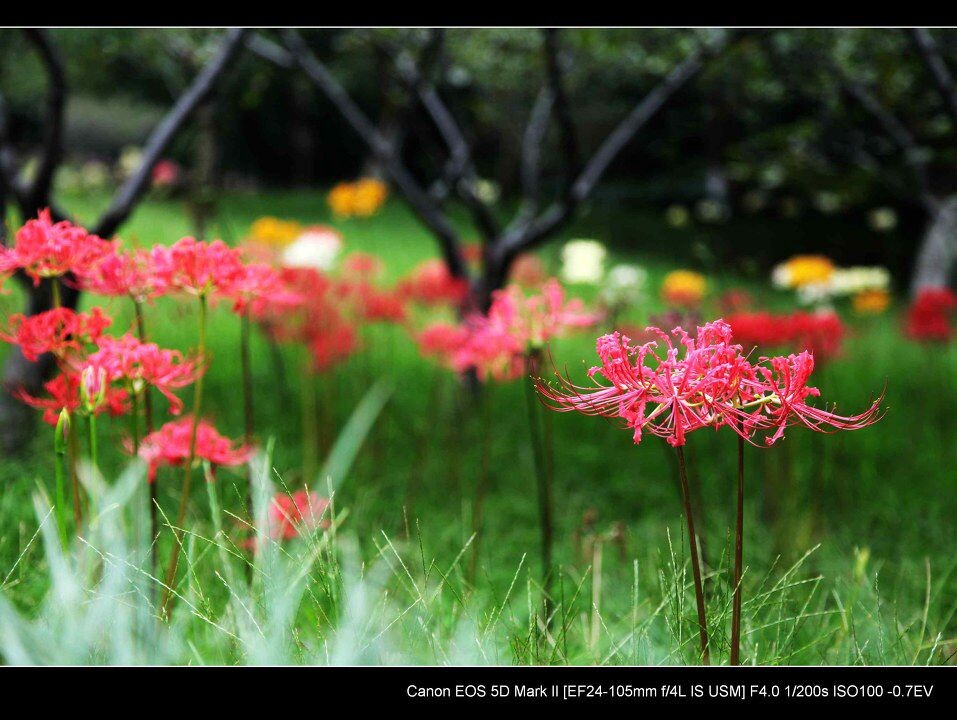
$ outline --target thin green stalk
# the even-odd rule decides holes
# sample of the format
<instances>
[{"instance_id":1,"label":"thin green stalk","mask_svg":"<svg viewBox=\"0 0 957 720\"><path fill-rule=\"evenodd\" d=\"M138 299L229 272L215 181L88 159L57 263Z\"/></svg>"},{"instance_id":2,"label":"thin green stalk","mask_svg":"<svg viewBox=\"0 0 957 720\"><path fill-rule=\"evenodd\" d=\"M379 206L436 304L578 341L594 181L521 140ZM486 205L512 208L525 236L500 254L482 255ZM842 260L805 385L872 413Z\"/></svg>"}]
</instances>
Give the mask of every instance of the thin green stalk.
<instances>
[{"instance_id":1,"label":"thin green stalk","mask_svg":"<svg viewBox=\"0 0 957 720\"><path fill-rule=\"evenodd\" d=\"M695 526L691 504L684 456L681 446L676 446L676 451L678 459L680 481L688 534L697 610L702 663L706 665L710 665L710 655L706 614Z\"/></svg>"},{"instance_id":2,"label":"thin green stalk","mask_svg":"<svg viewBox=\"0 0 957 720\"><path fill-rule=\"evenodd\" d=\"M744 437L738 436L738 474L736 516L735 543L734 574L733 578L734 588L731 635L731 642L730 665L736 665L740 664L740 635L742 592L741 586L743 557L743 534L744 512L743 506L744 492Z\"/></svg>"},{"instance_id":3,"label":"thin green stalk","mask_svg":"<svg viewBox=\"0 0 957 720\"><path fill-rule=\"evenodd\" d=\"M253 389L251 365L250 332L250 318L248 312L243 312L241 316L240 329L241 370L243 387L244 413L244 438L247 445L252 444L254 437L254 418ZM250 465L247 469L248 498L247 503L248 512L251 523L254 519L253 502L253 472Z\"/></svg>"},{"instance_id":4,"label":"thin green stalk","mask_svg":"<svg viewBox=\"0 0 957 720\"><path fill-rule=\"evenodd\" d=\"M77 445L77 433L71 431L68 435L69 455L71 483L73 493L74 513L75 527L78 533L82 524L82 506L81 493L77 468L77 463L79 451Z\"/></svg>"},{"instance_id":5,"label":"thin green stalk","mask_svg":"<svg viewBox=\"0 0 957 720\"><path fill-rule=\"evenodd\" d=\"M546 621L550 622L552 606L550 588L552 576L553 538L553 495L548 467L550 462L546 460L546 453L551 451L546 448L540 424L540 408L532 378L537 370L536 358L533 353L528 353L525 359L526 377L524 381L526 393L530 435L533 449L533 464L537 483L541 545L542 584Z\"/></svg>"},{"instance_id":6,"label":"thin green stalk","mask_svg":"<svg viewBox=\"0 0 957 720\"><path fill-rule=\"evenodd\" d=\"M56 499L56 517L61 540L64 547L68 544L68 536L66 522L66 515L65 466L68 442L67 437L70 432L70 417L65 408L60 412L60 417L55 428L54 441L55 461Z\"/></svg>"},{"instance_id":7,"label":"thin green stalk","mask_svg":"<svg viewBox=\"0 0 957 720\"><path fill-rule=\"evenodd\" d=\"M91 411L88 415L88 447L91 465L94 472L94 479L96 479L98 468L98 447L96 418L95 413ZM95 517L97 513L96 502L97 497L95 491L90 493L89 497L91 518Z\"/></svg>"},{"instance_id":8,"label":"thin green stalk","mask_svg":"<svg viewBox=\"0 0 957 720\"><path fill-rule=\"evenodd\" d=\"M310 371L307 360L303 367L301 379L302 391L301 405L302 409L303 455L303 482L308 484L312 482L317 471L317 457L318 411L315 379Z\"/></svg>"},{"instance_id":9,"label":"thin green stalk","mask_svg":"<svg viewBox=\"0 0 957 720\"><path fill-rule=\"evenodd\" d=\"M481 407L481 457L478 480L473 501L472 525L474 537L468 575L469 581L474 583L476 575L479 552L483 531L485 502L488 490L492 440L490 411L491 407L491 387L487 387L478 401Z\"/></svg>"},{"instance_id":10,"label":"thin green stalk","mask_svg":"<svg viewBox=\"0 0 957 720\"><path fill-rule=\"evenodd\" d=\"M62 307L60 287L59 279L55 277L50 279L51 285L52 305L54 309L58 309Z\"/></svg>"},{"instance_id":11,"label":"thin green stalk","mask_svg":"<svg viewBox=\"0 0 957 720\"><path fill-rule=\"evenodd\" d=\"M163 615L169 617L174 596L172 592L183 538L183 527L190 493L193 465L195 460L196 440L202 406L203 384L205 373L199 375L195 384L193 407L193 418L188 456L184 469L184 479L174 532L174 542L166 576L164 595L162 605ZM199 334L198 355L200 359L204 359L206 354L206 330L207 300L205 295L199 295Z\"/></svg>"},{"instance_id":12,"label":"thin green stalk","mask_svg":"<svg viewBox=\"0 0 957 720\"><path fill-rule=\"evenodd\" d=\"M155 482L148 483L149 495L150 537L150 547L154 548L159 532L157 486ZM152 398L150 386L145 386L142 391L143 402L145 436L153 432ZM138 340L143 343L147 342L147 337L144 313L142 303L134 299L133 301ZM151 551L153 575L156 574L156 553Z\"/></svg>"}]
</instances>

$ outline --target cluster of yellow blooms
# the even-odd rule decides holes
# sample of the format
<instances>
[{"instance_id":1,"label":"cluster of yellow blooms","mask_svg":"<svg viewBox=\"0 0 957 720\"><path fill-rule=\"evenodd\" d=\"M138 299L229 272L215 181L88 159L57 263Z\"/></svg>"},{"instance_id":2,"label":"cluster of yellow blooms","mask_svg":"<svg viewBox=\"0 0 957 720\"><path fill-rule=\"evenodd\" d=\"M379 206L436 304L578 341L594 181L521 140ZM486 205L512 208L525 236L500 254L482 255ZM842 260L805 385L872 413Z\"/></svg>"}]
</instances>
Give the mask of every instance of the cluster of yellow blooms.
<instances>
[{"instance_id":1,"label":"cluster of yellow blooms","mask_svg":"<svg viewBox=\"0 0 957 720\"><path fill-rule=\"evenodd\" d=\"M276 217L266 216L254 221L250 229L249 236L252 241L272 246L284 246L293 242L302 232L301 224L292 220L282 220Z\"/></svg>"},{"instance_id":2,"label":"cluster of yellow blooms","mask_svg":"<svg viewBox=\"0 0 957 720\"><path fill-rule=\"evenodd\" d=\"M825 256L819 255L798 255L775 267L772 277L774 284L779 287L791 289L797 289L810 285L826 283L834 273L836 268L833 262Z\"/></svg>"},{"instance_id":3,"label":"cluster of yellow blooms","mask_svg":"<svg viewBox=\"0 0 957 720\"><path fill-rule=\"evenodd\" d=\"M368 217L375 214L382 206L388 195L388 188L384 182L374 178L364 178L352 183L339 183L329 192L327 200L334 214L341 217Z\"/></svg>"},{"instance_id":4,"label":"cluster of yellow blooms","mask_svg":"<svg viewBox=\"0 0 957 720\"><path fill-rule=\"evenodd\" d=\"M662 282L661 296L669 305L684 307L693 307L699 305L707 290L707 280L704 275L690 270L676 270L667 274Z\"/></svg>"},{"instance_id":5,"label":"cluster of yellow blooms","mask_svg":"<svg viewBox=\"0 0 957 720\"><path fill-rule=\"evenodd\" d=\"M855 313L864 315L867 314L880 314L886 311L890 303L891 297L889 291L882 289L875 289L861 291L852 297L852 306Z\"/></svg>"}]
</instances>

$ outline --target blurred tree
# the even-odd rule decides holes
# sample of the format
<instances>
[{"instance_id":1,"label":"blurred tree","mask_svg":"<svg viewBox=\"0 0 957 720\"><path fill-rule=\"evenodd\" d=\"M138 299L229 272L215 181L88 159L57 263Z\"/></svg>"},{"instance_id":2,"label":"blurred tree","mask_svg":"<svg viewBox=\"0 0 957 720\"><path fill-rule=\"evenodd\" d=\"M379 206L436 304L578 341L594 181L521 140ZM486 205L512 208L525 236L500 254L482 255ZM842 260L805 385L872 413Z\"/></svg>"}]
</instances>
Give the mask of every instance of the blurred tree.
<instances>
[{"instance_id":1,"label":"blurred tree","mask_svg":"<svg viewBox=\"0 0 957 720\"><path fill-rule=\"evenodd\" d=\"M398 76L432 124L445 152L431 162L436 180L427 186L405 163L399 147L370 119L308 43L295 31L282 32L282 46L260 35L250 36L249 49L281 66L301 70L364 141L394 185L438 241L444 258L454 276L470 276L461 251L461 239L445 212L446 199L453 197L468 209L483 240L483 259L481 276L472 279L472 305L487 308L492 292L504 283L515 256L545 240L568 222L635 134L653 120L674 95L700 73L709 58L723 51L729 39L726 32L690 33L679 42L669 41L664 48L680 57L673 63L654 52L663 75L644 88L640 100L585 156L580 153L581 144L565 78L574 63L557 30L538 32L540 86L515 154L520 160L521 206L508 223L503 225L502 209L488 192L477 170L472 144L460 120L439 92L436 79L443 77L445 34L436 30L410 37L379 36L378 42L387 48ZM543 145L553 116L560 146L556 186L550 193L544 185ZM524 65L506 63L485 73L508 79ZM529 35L508 33L509 42L518 42L520 58ZM480 95L494 98L494 87ZM494 53L485 57L503 58L508 53ZM481 115L481 105L473 111Z\"/></svg>"},{"instance_id":2,"label":"blurred tree","mask_svg":"<svg viewBox=\"0 0 957 720\"><path fill-rule=\"evenodd\" d=\"M21 218L35 217L40 210L48 207L56 220L67 216L57 205L53 196L53 180L57 169L65 154L63 141L67 88L67 77L60 51L53 37L44 30L28 29L23 31L26 40L40 59L48 80L43 131L39 147L31 159L31 171L28 175L17 162L1 93L0 95L0 197L10 198L18 207ZM120 186L106 210L91 228L93 234L110 238L128 217L149 186L152 171L183 124L208 97L242 47L246 30L231 30L151 133L146 143L140 163ZM24 406L9 395L12 390L22 388L33 394L40 392L42 383L54 367L49 355L34 363L27 361L15 346L8 358L3 377L4 392L0 397L0 443L7 452L20 449L31 428L32 413L24 413ZM35 314L50 309L52 301L52 280L37 287L18 274L28 292L27 314ZM65 307L76 307L80 292L70 283L61 283L60 296Z\"/></svg>"}]
</instances>

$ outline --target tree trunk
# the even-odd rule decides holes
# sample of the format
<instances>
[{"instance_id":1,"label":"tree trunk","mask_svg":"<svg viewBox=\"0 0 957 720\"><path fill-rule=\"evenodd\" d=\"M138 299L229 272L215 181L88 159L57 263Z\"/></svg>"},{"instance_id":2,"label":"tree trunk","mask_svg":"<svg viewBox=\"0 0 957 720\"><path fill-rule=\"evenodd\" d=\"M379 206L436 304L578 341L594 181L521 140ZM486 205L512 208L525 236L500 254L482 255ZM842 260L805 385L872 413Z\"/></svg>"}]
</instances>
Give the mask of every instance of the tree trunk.
<instances>
[{"instance_id":1,"label":"tree trunk","mask_svg":"<svg viewBox=\"0 0 957 720\"><path fill-rule=\"evenodd\" d=\"M924 237L918 249L913 271L911 285L911 292L914 296L922 289L930 287L949 287L954 263L957 253L957 196L949 196L939 203L936 210L931 214Z\"/></svg>"}]
</instances>

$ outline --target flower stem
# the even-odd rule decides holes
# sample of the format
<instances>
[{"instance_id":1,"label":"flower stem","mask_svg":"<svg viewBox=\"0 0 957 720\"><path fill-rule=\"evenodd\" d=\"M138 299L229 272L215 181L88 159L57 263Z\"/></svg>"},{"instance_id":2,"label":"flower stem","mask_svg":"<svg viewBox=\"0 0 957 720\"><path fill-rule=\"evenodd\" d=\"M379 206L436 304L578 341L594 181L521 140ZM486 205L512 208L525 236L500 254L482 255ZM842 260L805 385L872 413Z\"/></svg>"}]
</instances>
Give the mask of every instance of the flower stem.
<instances>
[{"instance_id":1,"label":"flower stem","mask_svg":"<svg viewBox=\"0 0 957 720\"><path fill-rule=\"evenodd\" d=\"M317 471L318 427L318 413L316 381L309 368L308 361L303 366L301 381L301 387L302 397L301 401L302 411L303 448L303 482L307 485L312 482Z\"/></svg>"},{"instance_id":2,"label":"flower stem","mask_svg":"<svg viewBox=\"0 0 957 720\"><path fill-rule=\"evenodd\" d=\"M677 445L676 450L678 460L680 481L688 534L696 601L701 649L702 664L710 665L710 656L706 615L695 527L691 503L684 455L681 447Z\"/></svg>"},{"instance_id":3,"label":"flower stem","mask_svg":"<svg viewBox=\"0 0 957 720\"><path fill-rule=\"evenodd\" d=\"M734 587L732 618L730 665L740 665L740 634L742 594L741 589L743 554L743 532L744 512L743 508L744 488L744 437L738 436L738 476L736 514L734 573L733 579Z\"/></svg>"},{"instance_id":4,"label":"flower stem","mask_svg":"<svg viewBox=\"0 0 957 720\"><path fill-rule=\"evenodd\" d=\"M244 414L244 435L247 446L253 442L254 430L254 419L253 388L251 366L250 333L250 320L248 312L243 312L241 317L240 330L241 369L243 386ZM250 521L254 521L253 498L253 476L252 467L250 464L247 469L248 493L248 509Z\"/></svg>"},{"instance_id":5,"label":"flower stem","mask_svg":"<svg viewBox=\"0 0 957 720\"><path fill-rule=\"evenodd\" d=\"M94 411L88 414L88 442L90 458L94 479L97 479L98 463L98 448L96 418ZM95 491L90 493L88 498L90 506L90 517L95 518L97 510L96 506L97 494Z\"/></svg>"},{"instance_id":6,"label":"flower stem","mask_svg":"<svg viewBox=\"0 0 957 720\"><path fill-rule=\"evenodd\" d=\"M54 309L58 309L62 307L60 287L59 279L56 277L50 278L51 286L52 306Z\"/></svg>"},{"instance_id":7,"label":"flower stem","mask_svg":"<svg viewBox=\"0 0 957 720\"><path fill-rule=\"evenodd\" d=\"M195 459L196 441L202 406L203 384L205 373L199 375L196 381L193 403L193 418L188 456L184 468L184 479L174 532L174 542L166 576L162 608L162 615L168 618L171 610L174 596L172 592L183 538L183 528L191 485L192 470ZM198 353L199 359L204 359L206 352L206 328L207 300L205 295L199 295L199 332Z\"/></svg>"},{"instance_id":8,"label":"flower stem","mask_svg":"<svg viewBox=\"0 0 957 720\"><path fill-rule=\"evenodd\" d=\"M149 491L150 536L150 547L154 548L159 532L157 487L155 482L148 483ZM143 398L145 436L153 433L152 399L150 387L146 386L142 390ZM143 307L141 302L133 300L138 340L142 343L147 342L147 337ZM156 564L156 553L151 551L153 572L155 576Z\"/></svg>"},{"instance_id":9,"label":"flower stem","mask_svg":"<svg viewBox=\"0 0 957 720\"><path fill-rule=\"evenodd\" d=\"M67 545L68 539L66 524L66 518L65 463L68 443L66 435L70 433L69 415L64 410L55 428L54 440L55 460L56 504L56 517L61 541L64 547Z\"/></svg>"},{"instance_id":10,"label":"flower stem","mask_svg":"<svg viewBox=\"0 0 957 720\"><path fill-rule=\"evenodd\" d=\"M540 424L540 410L532 377L537 371L537 359L534 353L528 353L525 358L526 376L524 380L527 401L530 433L533 450L533 463L537 482L541 544L542 587L544 595L544 601L546 624L550 622L552 605L550 588L552 576L553 536L553 494L550 474L548 470L551 464L546 458L546 453L551 454L551 447L546 447Z\"/></svg>"}]
</instances>

